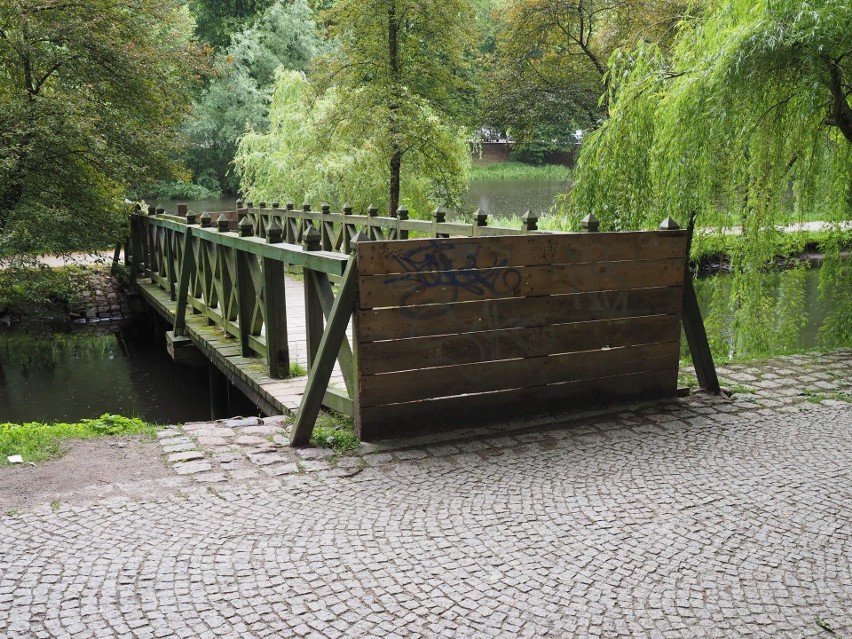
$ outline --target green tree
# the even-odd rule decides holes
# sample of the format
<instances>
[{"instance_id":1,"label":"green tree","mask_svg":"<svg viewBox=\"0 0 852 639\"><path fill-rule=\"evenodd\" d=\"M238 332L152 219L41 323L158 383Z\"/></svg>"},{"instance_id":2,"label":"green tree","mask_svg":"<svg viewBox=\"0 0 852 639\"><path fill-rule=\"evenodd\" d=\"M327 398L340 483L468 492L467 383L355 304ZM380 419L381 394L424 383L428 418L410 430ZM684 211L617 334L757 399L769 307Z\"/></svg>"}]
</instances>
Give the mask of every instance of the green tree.
<instances>
[{"instance_id":1,"label":"green tree","mask_svg":"<svg viewBox=\"0 0 852 639\"><path fill-rule=\"evenodd\" d=\"M369 205L386 206L388 201L388 139L380 131L381 121L368 121L369 113L341 120L338 116L343 110L341 100L352 97L332 88L317 97L303 73L281 69L271 102L268 133L251 132L242 138L235 159L235 164L245 195L253 200L327 202L338 208L348 202L356 211L365 212ZM421 105L420 118L411 121L409 135L419 140L427 140L434 153L442 158L440 164L422 153L409 153L400 174L403 202L414 212L424 213L437 204L456 203L467 184L467 172L470 162L468 143L463 129L447 126L442 119L431 113L427 105Z\"/></svg>"},{"instance_id":2,"label":"green tree","mask_svg":"<svg viewBox=\"0 0 852 639\"><path fill-rule=\"evenodd\" d=\"M207 178L204 184L218 184L218 188L234 191L237 187L236 180L228 173L239 139L248 129L263 133L267 129L269 104L278 67L303 71L314 55L322 49L312 11L305 0L294 0L290 2L276 2L263 12L250 27L235 35L230 45L218 55L215 66L216 75L195 103L193 116L187 127L192 143L188 162L197 180Z\"/></svg>"},{"instance_id":3,"label":"green tree","mask_svg":"<svg viewBox=\"0 0 852 639\"><path fill-rule=\"evenodd\" d=\"M326 120L326 135L333 136L338 121L354 124L386 155L389 190L387 205L394 211L400 203L400 179L404 164L417 155L419 164L430 167L429 173L447 186L447 150L422 135L436 117L452 126L465 111L473 85L471 58L474 42L475 11L469 0L339 0L328 14L331 33L338 43L335 53L320 60L317 71L321 90L334 85L340 95L336 114Z\"/></svg>"},{"instance_id":4,"label":"green tree","mask_svg":"<svg viewBox=\"0 0 852 639\"><path fill-rule=\"evenodd\" d=\"M201 53L191 40L192 22L184 6L176 0L129 0L118 4L101 0L85 2L54 2L50 0L21 0L0 3L0 236L0 256L38 248L59 251L114 239L122 218L118 215L120 199L129 184L171 175L179 170L173 154L178 143L177 128L189 104L191 84L201 63Z\"/></svg>"},{"instance_id":5,"label":"green tree","mask_svg":"<svg viewBox=\"0 0 852 639\"><path fill-rule=\"evenodd\" d=\"M262 12L276 0L190 0L189 5L197 23L196 32L203 41L218 49L223 49L231 43L231 35L245 29L251 24L252 18Z\"/></svg>"},{"instance_id":6,"label":"green tree","mask_svg":"<svg viewBox=\"0 0 852 639\"><path fill-rule=\"evenodd\" d=\"M497 47L490 61L485 88L485 124L508 131L520 144L520 148L541 153L573 144L573 130L590 128L607 115L606 88L608 82L607 61L615 47L633 46L638 40L655 40L667 45L684 3L668 0L643 0L639 2L619 2L596 0L565 2L558 0L517 0L506 4L500 12Z\"/></svg>"},{"instance_id":7,"label":"green tree","mask_svg":"<svg viewBox=\"0 0 852 639\"><path fill-rule=\"evenodd\" d=\"M846 0L824 0L807 3L779 0L768 2L712 0L682 23L670 56L656 46L644 43L631 52L616 51L610 64L610 118L584 143L568 210L571 224L588 213L594 213L605 227L627 229L656 225L665 214L682 221L694 210L703 226L742 226L743 236L731 255L735 271L744 274L764 267L784 241L776 228L782 216L829 221L833 230L824 247L828 260L820 275L824 291L837 297L838 318L833 318L831 331L852 342L852 275L847 261L840 260L840 249L850 234L841 225L852 218L852 8ZM746 278L736 279L732 304L753 309L756 322L764 301Z\"/></svg>"}]
</instances>

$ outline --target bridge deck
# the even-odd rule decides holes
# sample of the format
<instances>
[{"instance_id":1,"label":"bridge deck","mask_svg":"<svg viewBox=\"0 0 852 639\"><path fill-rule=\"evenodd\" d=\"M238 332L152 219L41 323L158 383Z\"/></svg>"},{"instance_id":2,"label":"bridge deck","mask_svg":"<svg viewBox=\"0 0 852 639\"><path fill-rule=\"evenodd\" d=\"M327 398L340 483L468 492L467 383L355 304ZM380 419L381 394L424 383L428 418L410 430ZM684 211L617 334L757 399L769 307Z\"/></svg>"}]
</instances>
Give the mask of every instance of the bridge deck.
<instances>
[{"instance_id":1,"label":"bridge deck","mask_svg":"<svg viewBox=\"0 0 852 639\"><path fill-rule=\"evenodd\" d=\"M227 334L218 326L210 326L204 316L187 312L187 335L198 349L236 386L266 414L295 414L299 407L307 382L307 376L285 379L275 379L268 376L266 364L262 356L244 357L240 351L239 340ZM286 304L290 360L307 367L307 355L304 289L302 281L287 277L286 282ZM158 313L172 324L175 315L176 303L170 299L168 293L146 279L138 279L138 290ZM331 387L324 400L324 405L351 415L352 401L347 396L343 377L337 365L330 382Z\"/></svg>"}]
</instances>

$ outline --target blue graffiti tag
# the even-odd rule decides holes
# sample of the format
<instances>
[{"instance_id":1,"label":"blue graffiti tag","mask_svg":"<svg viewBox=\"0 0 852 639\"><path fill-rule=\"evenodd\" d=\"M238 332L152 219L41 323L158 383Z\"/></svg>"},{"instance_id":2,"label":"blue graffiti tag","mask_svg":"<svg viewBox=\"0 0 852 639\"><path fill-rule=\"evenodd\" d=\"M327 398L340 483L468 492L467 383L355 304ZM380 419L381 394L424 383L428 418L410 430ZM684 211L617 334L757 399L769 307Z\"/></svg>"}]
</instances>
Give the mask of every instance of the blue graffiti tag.
<instances>
[{"instance_id":1,"label":"blue graffiti tag","mask_svg":"<svg viewBox=\"0 0 852 639\"><path fill-rule=\"evenodd\" d=\"M490 297L509 294L516 294L521 281L521 273L516 269L505 269L508 259L494 260L493 264L485 266L479 264L479 249L464 256L462 264L456 265L445 251L455 248L455 244L430 241L427 245L393 257L407 273L386 279L385 284L408 282L413 284L400 299L399 305L407 308L402 311L411 317L424 318L437 317L450 311L446 304L459 301L462 290L476 297ZM444 289L446 295L434 305L418 306L417 295L434 288Z\"/></svg>"}]
</instances>

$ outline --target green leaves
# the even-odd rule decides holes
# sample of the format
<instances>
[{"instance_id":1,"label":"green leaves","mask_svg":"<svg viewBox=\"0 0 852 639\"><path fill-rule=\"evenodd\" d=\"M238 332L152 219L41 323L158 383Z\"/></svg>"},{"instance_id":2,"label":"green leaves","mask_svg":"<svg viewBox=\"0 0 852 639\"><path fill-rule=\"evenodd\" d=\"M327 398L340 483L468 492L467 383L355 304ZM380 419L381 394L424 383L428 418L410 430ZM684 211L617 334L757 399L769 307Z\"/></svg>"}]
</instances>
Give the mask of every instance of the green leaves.
<instances>
[{"instance_id":1,"label":"green leaves","mask_svg":"<svg viewBox=\"0 0 852 639\"><path fill-rule=\"evenodd\" d=\"M56 250L94 241L103 244L116 239L114 222L123 190L133 182L171 177L179 170L174 154L180 144L176 126L188 107L192 83L201 62L201 52L191 41L192 24L184 7L176 0L134 0L118 4L100 0L84 3L56 3L45 0L26 0L0 6L0 17L5 37L0 40L0 92L4 108L0 112L0 229L5 233L0 245L0 257L35 247ZM63 228L64 221L75 221Z\"/></svg>"}]
</instances>

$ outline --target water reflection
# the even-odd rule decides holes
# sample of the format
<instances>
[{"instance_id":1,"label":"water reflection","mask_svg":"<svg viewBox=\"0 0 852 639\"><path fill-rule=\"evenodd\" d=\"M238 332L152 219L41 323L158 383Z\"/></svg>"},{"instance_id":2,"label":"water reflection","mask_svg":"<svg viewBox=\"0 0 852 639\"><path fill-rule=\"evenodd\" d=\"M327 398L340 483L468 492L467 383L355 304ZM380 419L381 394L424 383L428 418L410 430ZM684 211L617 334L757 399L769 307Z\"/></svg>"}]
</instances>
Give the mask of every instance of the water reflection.
<instances>
[{"instance_id":1,"label":"water reflection","mask_svg":"<svg viewBox=\"0 0 852 639\"><path fill-rule=\"evenodd\" d=\"M804 266L782 271L763 271L734 275L717 275L697 280L695 285L712 352L716 358L737 359L766 357L815 348L831 349L846 346L847 337L842 330L835 330L837 317L844 313L842 300L829 289L824 296L819 291L819 269L810 269Z\"/></svg>"},{"instance_id":2,"label":"water reflection","mask_svg":"<svg viewBox=\"0 0 852 639\"><path fill-rule=\"evenodd\" d=\"M0 333L0 421L71 421L95 417L107 411L164 423L172 423L209 418L209 407L206 370L176 365L171 361L161 344L155 344L153 327L143 322L125 326L119 331L87 330L64 334L48 334L34 335L16 331Z\"/></svg>"},{"instance_id":3,"label":"water reflection","mask_svg":"<svg viewBox=\"0 0 852 639\"><path fill-rule=\"evenodd\" d=\"M548 179L498 180L476 180L471 182L469 190L464 196L464 203L469 211L479 208L490 216L505 218L519 218L527 209L541 216L550 212L556 195L566 191L566 181ZM187 202L189 210L196 212L234 210L236 198L223 198L221 199L195 200ZM153 202L151 204L164 207L167 212L173 214L177 212L177 201Z\"/></svg>"}]
</instances>

